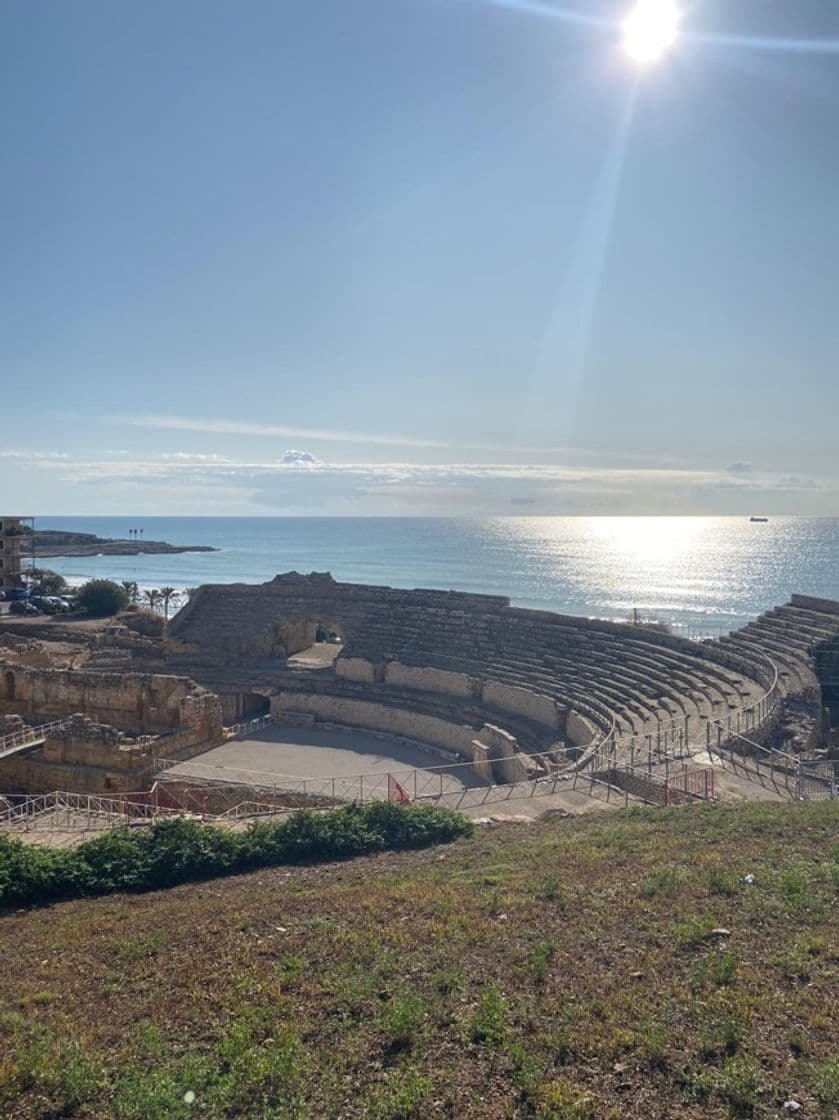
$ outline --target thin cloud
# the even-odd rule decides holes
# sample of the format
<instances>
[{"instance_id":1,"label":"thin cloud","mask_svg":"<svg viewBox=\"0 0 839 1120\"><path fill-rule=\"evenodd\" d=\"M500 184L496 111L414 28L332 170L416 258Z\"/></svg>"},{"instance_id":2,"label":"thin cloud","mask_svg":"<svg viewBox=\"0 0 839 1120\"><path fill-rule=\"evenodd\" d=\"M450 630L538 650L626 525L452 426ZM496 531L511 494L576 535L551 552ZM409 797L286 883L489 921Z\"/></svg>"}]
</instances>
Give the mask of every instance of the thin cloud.
<instances>
[{"instance_id":1,"label":"thin cloud","mask_svg":"<svg viewBox=\"0 0 839 1120\"><path fill-rule=\"evenodd\" d=\"M255 423L250 421L204 418L162 414L114 415L104 418L106 423L144 429L190 432L235 436L278 437L298 441L307 440L398 448L434 449L460 453L478 452L490 455L545 456L571 458L583 461L611 461L617 463L635 463L653 470L662 465L687 468L690 464L672 455L659 455L645 451L641 453L595 446L510 444L501 439L495 442L449 441L437 439L428 439L389 433L364 433L333 429L300 428L286 425Z\"/></svg>"},{"instance_id":2,"label":"thin cloud","mask_svg":"<svg viewBox=\"0 0 839 1120\"><path fill-rule=\"evenodd\" d=\"M42 460L65 460L69 459L68 453L49 451L43 451L31 449L7 449L5 450L0 450L0 459L4 460L13 461L32 462Z\"/></svg>"},{"instance_id":3,"label":"thin cloud","mask_svg":"<svg viewBox=\"0 0 839 1120\"><path fill-rule=\"evenodd\" d=\"M218 420L166 415L146 415L142 416L114 416L109 418L110 422L134 427L235 435L272 436L294 439L307 439L330 442L425 448L443 448L451 445L440 441L421 439L401 435L361 433L329 429L317 429L299 428L286 425L264 424L233 420Z\"/></svg>"}]
</instances>

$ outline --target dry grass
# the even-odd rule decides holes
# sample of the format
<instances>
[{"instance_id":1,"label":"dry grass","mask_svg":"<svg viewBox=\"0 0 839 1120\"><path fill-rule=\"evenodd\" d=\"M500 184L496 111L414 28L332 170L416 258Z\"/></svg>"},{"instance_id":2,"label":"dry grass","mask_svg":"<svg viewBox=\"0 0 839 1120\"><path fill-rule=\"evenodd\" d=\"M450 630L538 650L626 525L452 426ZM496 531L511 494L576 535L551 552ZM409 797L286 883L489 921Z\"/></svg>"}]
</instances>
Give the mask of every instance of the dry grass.
<instances>
[{"instance_id":1,"label":"dry grass","mask_svg":"<svg viewBox=\"0 0 839 1120\"><path fill-rule=\"evenodd\" d=\"M549 1120L632 1117L777 1117L788 1099L800 1101L804 1117L833 1116L839 1108L839 1063L834 1059L839 970L836 891L839 880L839 805L821 804L646 811L494 829L452 846L308 868L279 869L146 895L73 902L3 917L0 927L4 980L0 1048L0 1100L6 1115L22 1119L68 1116L147 1120L187 1117L335 1117L404 1120L438 1117Z\"/></svg>"}]
</instances>

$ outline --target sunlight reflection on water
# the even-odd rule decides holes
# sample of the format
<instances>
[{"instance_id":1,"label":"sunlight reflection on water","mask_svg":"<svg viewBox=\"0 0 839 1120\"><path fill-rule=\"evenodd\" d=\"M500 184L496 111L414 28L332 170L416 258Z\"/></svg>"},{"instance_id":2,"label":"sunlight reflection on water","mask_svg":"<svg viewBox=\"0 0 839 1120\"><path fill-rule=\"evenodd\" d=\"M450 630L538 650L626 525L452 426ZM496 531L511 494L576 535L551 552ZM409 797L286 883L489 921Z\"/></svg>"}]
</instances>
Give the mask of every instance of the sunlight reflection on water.
<instances>
[{"instance_id":1,"label":"sunlight reflection on water","mask_svg":"<svg viewBox=\"0 0 839 1120\"><path fill-rule=\"evenodd\" d=\"M135 580L144 587L193 586L208 582L262 582L283 571L331 571L336 579L404 587L454 588L509 596L515 605L607 618L625 618L634 609L672 622L684 633L712 632L737 626L797 592L839 598L839 518L773 518L767 523L750 523L747 518L592 518L400 519L350 518L141 518L145 539L217 546L219 552L50 560L48 565L77 580L93 575ZM124 536L137 519L99 518L42 518L41 527L72 528L112 537Z\"/></svg>"}]
</instances>

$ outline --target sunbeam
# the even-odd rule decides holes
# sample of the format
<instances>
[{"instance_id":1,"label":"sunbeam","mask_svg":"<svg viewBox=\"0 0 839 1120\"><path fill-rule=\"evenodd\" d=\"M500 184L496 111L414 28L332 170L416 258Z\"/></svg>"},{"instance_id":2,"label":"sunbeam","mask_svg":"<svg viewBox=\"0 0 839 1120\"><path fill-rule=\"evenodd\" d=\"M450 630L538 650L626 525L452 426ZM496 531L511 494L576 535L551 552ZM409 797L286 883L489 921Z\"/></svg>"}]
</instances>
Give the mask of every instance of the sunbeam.
<instances>
[{"instance_id":1,"label":"sunbeam","mask_svg":"<svg viewBox=\"0 0 839 1120\"><path fill-rule=\"evenodd\" d=\"M839 39L800 39L767 37L721 33L693 32L684 32L682 38L689 42L707 46L717 46L727 48L742 48L762 51L800 53L822 53L827 54L839 52Z\"/></svg>"},{"instance_id":2,"label":"sunbeam","mask_svg":"<svg viewBox=\"0 0 839 1120\"><path fill-rule=\"evenodd\" d=\"M682 31L679 36L684 40L698 45L727 48L739 48L759 51L801 53L839 53L839 39L787 38L755 35L696 31ZM625 32L625 20L596 16L568 8L558 7L540 0L484 0L489 5L557 21L611 31L620 36Z\"/></svg>"},{"instance_id":3,"label":"sunbeam","mask_svg":"<svg viewBox=\"0 0 839 1120\"><path fill-rule=\"evenodd\" d=\"M579 398L595 325L602 278L616 211L630 134L639 92L639 83L635 82L623 107L617 127L607 150L593 191L575 240L574 248L557 296L554 312L543 337L537 369L522 403L519 426L527 428L532 417L533 406L543 411L545 400L557 400L557 382L562 384L562 418L557 422L560 428L565 419L573 424L579 409Z\"/></svg>"},{"instance_id":4,"label":"sunbeam","mask_svg":"<svg viewBox=\"0 0 839 1120\"><path fill-rule=\"evenodd\" d=\"M617 27L614 21L608 19L569 9L557 7L537 0L485 0L492 6L517 11L527 14L545 17L556 21L610 30Z\"/></svg>"}]
</instances>

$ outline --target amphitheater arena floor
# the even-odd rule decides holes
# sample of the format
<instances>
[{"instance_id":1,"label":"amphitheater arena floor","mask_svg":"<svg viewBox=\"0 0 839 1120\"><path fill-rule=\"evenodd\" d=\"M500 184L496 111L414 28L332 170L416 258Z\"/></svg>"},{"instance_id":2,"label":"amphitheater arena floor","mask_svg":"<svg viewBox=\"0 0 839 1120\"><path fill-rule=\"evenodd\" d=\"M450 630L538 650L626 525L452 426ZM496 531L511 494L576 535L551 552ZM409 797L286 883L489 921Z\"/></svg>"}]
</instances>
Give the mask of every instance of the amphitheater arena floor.
<instances>
[{"instance_id":1,"label":"amphitheater arena floor","mask_svg":"<svg viewBox=\"0 0 839 1120\"><path fill-rule=\"evenodd\" d=\"M415 769L439 774L443 767L443 788L454 792L470 782L457 774L457 767L445 767L444 759L432 752L400 743L383 740L360 731L270 727L249 737L233 740L185 762L174 768L170 773L208 777L249 783L255 775L260 775L260 784L271 784L270 777L291 776L300 780L349 779L361 775L385 778L389 772L402 782Z\"/></svg>"},{"instance_id":2,"label":"amphitheater arena floor","mask_svg":"<svg viewBox=\"0 0 839 1120\"><path fill-rule=\"evenodd\" d=\"M549 811L576 814L620 808L636 799L607 796L603 788L581 781L579 789L571 789L571 782L524 783L514 786L489 786L475 780L469 767L446 766L436 753L396 742L383 741L362 731L282 728L272 727L245 739L236 739L183 763L168 773L198 780L217 780L288 787L287 777L314 782L335 778L335 795L351 798L359 796L358 776L364 774L364 796L387 796L387 774L393 775L412 796L416 790L421 796L444 794L436 801L477 817L534 819Z\"/></svg>"}]
</instances>

